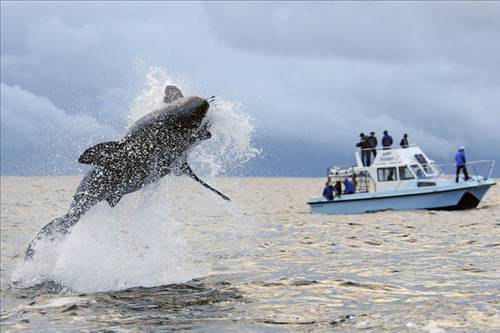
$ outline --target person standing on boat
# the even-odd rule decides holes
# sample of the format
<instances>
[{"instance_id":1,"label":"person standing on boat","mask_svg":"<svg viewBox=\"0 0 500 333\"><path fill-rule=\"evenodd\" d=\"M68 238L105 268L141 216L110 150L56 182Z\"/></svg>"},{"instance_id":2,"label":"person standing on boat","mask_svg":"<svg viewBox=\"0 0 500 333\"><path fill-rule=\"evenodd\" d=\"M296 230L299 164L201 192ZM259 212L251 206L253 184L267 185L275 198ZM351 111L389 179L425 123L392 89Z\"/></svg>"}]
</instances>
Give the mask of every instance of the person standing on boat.
<instances>
[{"instance_id":1,"label":"person standing on boat","mask_svg":"<svg viewBox=\"0 0 500 333\"><path fill-rule=\"evenodd\" d=\"M382 139L382 145L384 150L389 149L391 149L392 143L393 145L393 140L391 136L389 135L387 130L386 129L383 133L384 135Z\"/></svg>"},{"instance_id":2,"label":"person standing on boat","mask_svg":"<svg viewBox=\"0 0 500 333\"><path fill-rule=\"evenodd\" d=\"M400 142L401 149L402 148L408 148L409 146L408 137L409 136L405 133L403 137Z\"/></svg>"},{"instance_id":3,"label":"person standing on boat","mask_svg":"<svg viewBox=\"0 0 500 333\"><path fill-rule=\"evenodd\" d=\"M326 183L322 194L325 199L332 201L334 198L335 187L331 184L331 180L329 177Z\"/></svg>"},{"instance_id":4,"label":"person standing on boat","mask_svg":"<svg viewBox=\"0 0 500 333\"><path fill-rule=\"evenodd\" d=\"M459 179L460 171L463 170L464 177L465 181L469 180L469 178L466 166L465 149L465 147L461 146L455 155L456 169L456 183L458 183Z\"/></svg>"},{"instance_id":5,"label":"person standing on boat","mask_svg":"<svg viewBox=\"0 0 500 333\"><path fill-rule=\"evenodd\" d=\"M377 138L375 136L375 132L371 132L369 137L367 139L367 143L368 147L373 154L374 160L377 154L376 145L377 147L378 142Z\"/></svg>"},{"instance_id":6,"label":"person standing on boat","mask_svg":"<svg viewBox=\"0 0 500 333\"><path fill-rule=\"evenodd\" d=\"M371 154L368 146L368 142L367 138L364 133L360 133L360 142L355 145L360 148L362 165L365 166L370 166L371 163L370 158L370 154Z\"/></svg>"}]
</instances>

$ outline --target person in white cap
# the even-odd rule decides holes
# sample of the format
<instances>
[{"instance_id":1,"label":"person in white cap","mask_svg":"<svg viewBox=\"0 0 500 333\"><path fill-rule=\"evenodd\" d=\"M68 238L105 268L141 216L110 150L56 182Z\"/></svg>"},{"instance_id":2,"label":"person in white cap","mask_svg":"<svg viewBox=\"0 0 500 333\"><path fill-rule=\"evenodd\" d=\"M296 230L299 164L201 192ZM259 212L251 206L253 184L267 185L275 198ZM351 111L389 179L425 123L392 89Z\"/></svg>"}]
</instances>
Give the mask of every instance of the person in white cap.
<instances>
[{"instance_id":1,"label":"person in white cap","mask_svg":"<svg viewBox=\"0 0 500 333\"><path fill-rule=\"evenodd\" d=\"M468 171L467 173L466 164L465 151L465 147L461 146L455 155L456 169L456 181L458 184L460 171L463 170L464 177L465 181L469 180Z\"/></svg>"}]
</instances>

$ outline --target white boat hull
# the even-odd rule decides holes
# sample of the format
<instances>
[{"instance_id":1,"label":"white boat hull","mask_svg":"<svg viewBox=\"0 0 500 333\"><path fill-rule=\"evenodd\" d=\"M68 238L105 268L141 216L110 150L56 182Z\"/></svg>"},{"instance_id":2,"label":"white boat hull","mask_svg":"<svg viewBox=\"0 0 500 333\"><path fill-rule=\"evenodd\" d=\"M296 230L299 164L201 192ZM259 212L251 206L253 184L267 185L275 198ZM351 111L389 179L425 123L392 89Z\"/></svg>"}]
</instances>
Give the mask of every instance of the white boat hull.
<instances>
[{"instance_id":1,"label":"white boat hull","mask_svg":"<svg viewBox=\"0 0 500 333\"><path fill-rule=\"evenodd\" d=\"M491 180L480 183L475 181L463 183L463 182L443 188L422 188L406 191L392 192L364 193L344 195L332 201L329 201L323 198L314 198L308 201L308 203L313 213L333 214L350 214L371 212L389 210L441 209L452 210L467 209L476 207L487 191L495 182Z\"/></svg>"}]
</instances>

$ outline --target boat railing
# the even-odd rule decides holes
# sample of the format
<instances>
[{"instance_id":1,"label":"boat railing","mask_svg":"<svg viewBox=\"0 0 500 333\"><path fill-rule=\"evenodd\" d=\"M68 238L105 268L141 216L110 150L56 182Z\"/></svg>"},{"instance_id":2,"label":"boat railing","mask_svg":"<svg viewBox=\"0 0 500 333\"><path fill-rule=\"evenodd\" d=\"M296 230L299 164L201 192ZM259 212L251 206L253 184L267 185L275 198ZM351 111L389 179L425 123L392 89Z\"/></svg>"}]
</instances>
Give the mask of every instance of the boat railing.
<instances>
[{"instance_id":1,"label":"boat railing","mask_svg":"<svg viewBox=\"0 0 500 333\"><path fill-rule=\"evenodd\" d=\"M410 144L407 146L397 146L379 147L379 146L372 148L358 148L359 151L371 151L376 150L377 152L382 151L392 150L405 149L412 147L416 147L419 145L415 144Z\"/></svg>"},{"instance_id":2,"label":"boat railing","mask_svg":"<svg viewBox=\"0 0 500 333\"><path fill-rule=\"evenodd\" d=\"M356 166L350 165L352 166L335 166L327 168L327 177L336 181L342 181L347 178L353 181L355 186L355 193L364 193L372 191L370 190L376 191L376 184L373 180L369 173L365 170L361 171L357 171Z\"/></svg>"},{"instance_id":3,"label":"boat railing","mask_svg":"<svg viewBox=\"0 0 500 333\"><path fill-rule=\"evenodd\" d=\"M481 177L485 180L490 179L495 165L495 160L478 160L476 161L467 161L466 166L467 170L470 177L474 176ZM448 178L453 179L456 177L456 164L448 163L450 164L433 164L437 168L439 172L439 176Z\"/></svg>"},{"instance_id":4,"label":"boat railing","mask_svg":"<svg viewBox=\"0 0 500 333\"><path fill-rule=\"evenodd\" d=\"M348 165L350 166L336 166L328 167L327 170L327 175L331 177L333 176L352 175L356 166L352 165Z\"/></svg>"}]
</instances>

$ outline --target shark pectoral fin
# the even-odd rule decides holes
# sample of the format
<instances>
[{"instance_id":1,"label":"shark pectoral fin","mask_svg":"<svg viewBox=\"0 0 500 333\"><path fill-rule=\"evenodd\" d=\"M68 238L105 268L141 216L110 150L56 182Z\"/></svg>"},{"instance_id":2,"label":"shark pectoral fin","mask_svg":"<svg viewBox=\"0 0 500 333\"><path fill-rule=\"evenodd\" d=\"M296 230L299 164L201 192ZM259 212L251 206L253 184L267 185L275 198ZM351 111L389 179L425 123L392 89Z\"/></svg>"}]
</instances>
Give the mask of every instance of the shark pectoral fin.
<instances>
[{"instance_id":1,"label":"shark pectoral fin","mask_svg":"<svg viewBox=\"0 0 500 333\"><path fill-rule=\"evenodd\" d=\"M187 163L184 163L181 167L181 172L186 175L190 177L202 185L220 196L224 199L230 201L230 198L213 188L209 185L203 181L195 174Z\"/></svg>"},{"instance_id":2,"label":"shark pectoral fin","mask_svg":"<svg viewBox=\"0 0 500 333\"><path fill-rule=\"evenodd\" d=\"M79 158L79 163L100 166L106 166L110 164L114 160L121 155L122 151L121 150L122 147L120 143L116 141L109 141L107 142L99 143L85 150Z\"/></svg>"},{"instance_id":3,"label":"shark pectoral fin","mask_svg":"<svg viewBox=\"0 0 500 333\"><path fill-rule=\"evenodd\" d=\"M120 200L121 200L122 196L123 195L116 194L111 196L107 198L106 199L106 200L111 207L115 207Z\"/></svg>"}]
</instances>

